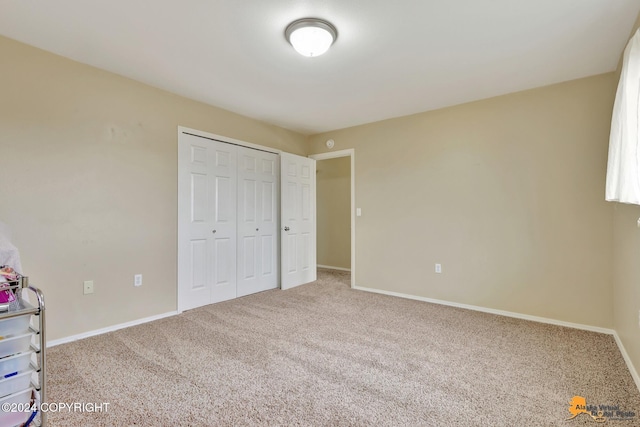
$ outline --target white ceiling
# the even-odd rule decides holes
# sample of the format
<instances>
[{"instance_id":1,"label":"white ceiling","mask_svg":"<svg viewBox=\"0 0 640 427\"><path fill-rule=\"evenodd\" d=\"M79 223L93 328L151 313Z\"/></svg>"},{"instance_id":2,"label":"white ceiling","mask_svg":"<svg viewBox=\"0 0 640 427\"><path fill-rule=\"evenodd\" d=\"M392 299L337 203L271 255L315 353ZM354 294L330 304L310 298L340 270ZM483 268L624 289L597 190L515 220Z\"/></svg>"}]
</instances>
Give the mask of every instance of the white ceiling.
<instances>
[{"instance_id":1,"label":"white ceiling","mask_svg":"<svg viewBox=\"0 0 640 427\"><path fill-rule=\"evenodd\" d=\"M0 34L55 53L181 95L280 126L309 134L425 111L614 70L640 10L639 0L240 0L7 0L0 2ZM319 17L330 21L338 28L338 40L326 55L306 59L295 52L284 38L284 30L289 22L302 17Z\"/></svg>"}]
</instances>

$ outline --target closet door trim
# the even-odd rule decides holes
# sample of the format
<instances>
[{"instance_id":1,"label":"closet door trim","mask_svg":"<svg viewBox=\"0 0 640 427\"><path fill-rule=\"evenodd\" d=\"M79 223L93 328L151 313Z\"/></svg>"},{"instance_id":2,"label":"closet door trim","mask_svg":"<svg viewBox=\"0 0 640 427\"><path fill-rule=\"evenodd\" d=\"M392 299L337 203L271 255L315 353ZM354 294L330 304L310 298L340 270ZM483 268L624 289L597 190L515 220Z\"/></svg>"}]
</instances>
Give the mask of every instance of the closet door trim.
<instances>
[{"instance_id":1,"label":"closet door trim","mask_svg":"<svg viewBox=\"0 0 640 427\"><path fill-rule=\"evenodd\" d=\"M190 135L211 140L221 142L238 146L266 152L275 154L279 154L283 151L272 148L235 139L213 134L205 132L179 126L178 129L179 137L181 134Z\"/></svg>"}]
</instances>

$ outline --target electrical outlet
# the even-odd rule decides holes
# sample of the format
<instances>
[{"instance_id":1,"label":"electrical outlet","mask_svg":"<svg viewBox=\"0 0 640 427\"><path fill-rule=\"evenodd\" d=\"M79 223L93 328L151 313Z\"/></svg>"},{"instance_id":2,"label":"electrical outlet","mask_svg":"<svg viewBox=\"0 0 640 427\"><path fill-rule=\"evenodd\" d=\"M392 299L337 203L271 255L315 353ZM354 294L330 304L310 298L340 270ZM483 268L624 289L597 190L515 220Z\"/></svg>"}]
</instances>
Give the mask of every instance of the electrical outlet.
<instances>
[{"instance_id":1,"label":"electrical outlet","mask_svg":"<svg viewBox=\"0 0 640 427\"><path fill-rule=\"evenodd\" d=\"M142 286L142 274L138 274L134 275L134 286L137 287Z\"/></svg>"},{"instance_id":2,"label":"electrical outlet","mask_svg":"<svg viewBox=\"0 0 640 427\"><path fill-rule=\"evenodd\" d=\"M442 273L442 268L441 264L437 263L435 265L435 273Z\"/></svg>"},{"instance_id":3,"label":"electrical outlet","mask_svg":"<svg viewBox=\"0 0 640 427\"><path fill-rule=\"evenodd\" d=\"M84 281L83 288L83 292L85 295L94 293L94 284L93 280L88 280L90 281Z\"/></svg>"}]
</instances>

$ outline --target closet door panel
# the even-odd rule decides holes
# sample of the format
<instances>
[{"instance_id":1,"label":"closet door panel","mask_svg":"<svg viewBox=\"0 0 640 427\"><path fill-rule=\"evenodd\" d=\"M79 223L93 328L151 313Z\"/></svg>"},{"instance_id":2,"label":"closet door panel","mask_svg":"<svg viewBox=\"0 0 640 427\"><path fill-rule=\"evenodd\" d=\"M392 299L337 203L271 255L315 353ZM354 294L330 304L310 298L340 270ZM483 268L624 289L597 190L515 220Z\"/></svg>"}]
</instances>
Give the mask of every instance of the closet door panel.
<instances>
[{"instance_id":1,"label":"closet door panel","mask_svg":"<svg viewBox=\"0 0 640 427\"><path fill-rule=\"evenodd\" d=\"M242 147L238 147L239 166L238 171L239 188L238 201L238 209L240 216L238 223L238 295L240 296L275 288L278 284L276 257L277 246L276 233L278 228L275 209L277 200L277 155Z\"/></svg>"},{"instance_id":2,"label":"closet door panel","mask_svg":"<svg viewBox=\"0 0 640 427\"><path fill-rule=\"evenodd\" d=\"M237 181L236 146L215 141L210 141L214 149L211 154L213 166L209 172L212 178L210 201L210 208L213 214L213 228L209 230L211 249L209 261L209 274L212 286L212 295L211 302L219 302L235 298L237 294L236 258L237 240L236 228L237 222L236 206L237 188Z\"/></svg>"},{"instance_id":3,"label":"closet door panel","mask_svg":"<svg viewBox=\"0 0 640 427\"><path fill-rule=\"evenodd\" d=\"M278 244L279 230L278 213L279 207L278 203L279 173L279 160L278 155L272 153L260 152L262 167L258 179L261 189L261 197L259 223L260 250L262 251L260 269L258 270L260 278L260 290L274 289L278 287L279 283L278 270L279 263L278 258L279 249Z\"/></svg>"},{"instance_id":4,"label":"closet door panel","mask_svg":"<svg viewBox=\"0 0 640 427\"><path fill-rule=\"evenodd\" d=\"M212 147L204 140L188 135L179 147L179 193L183 196L180 200L179 209L180 216L178 249L179 253L179 291L181 296L180 305L181 310L194 308L209 303L211 299L212 287L210 279L209 259L211 230L213 226L213 216L210 210L210 189L211 179L210 172L212 155L211 154Z\"/></svg>"},{"instance_id":5,"label":"closet door panel","mask_svg":"<svg viewBox=\"0 0 640 427\"><path fill-rule=\"evenodd\" d=\"M263 230L261 244L262 256L261 275L267 288L273 288L278 286L277 267L279 264L277 258L278 249L277 240L278 224L277 217L277 183L268 177L275 176L275 170L272 174L267 175L267 180L262 182L262 205L261 226ZM269 167L268 171L273 170Z\"/></svg>"},{"instance_id":6,"label":"closet door panel","mask_svg":"<svg viewBox=\"0 0 640 427\"><path fill-rule=\"evenodd\" d=\"M238 147L238 203L238 249L237 253L238 261L238 296L244 296L255 292L258 285L258 278L255 273L260 261L256 242L258 237L259 227L257 219L259 214L258 210L259 190L257 183L256 165L258 160L255 155L258 151Z\"/></svg>"}]
</instances>

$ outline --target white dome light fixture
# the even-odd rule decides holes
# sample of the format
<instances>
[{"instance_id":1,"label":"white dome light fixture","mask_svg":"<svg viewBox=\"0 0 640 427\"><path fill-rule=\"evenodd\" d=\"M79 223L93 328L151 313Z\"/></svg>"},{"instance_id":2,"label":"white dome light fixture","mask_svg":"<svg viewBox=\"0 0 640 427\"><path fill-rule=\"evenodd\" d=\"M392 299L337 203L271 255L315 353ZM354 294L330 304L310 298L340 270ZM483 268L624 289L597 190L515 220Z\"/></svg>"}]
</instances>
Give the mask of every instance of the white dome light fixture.
<instances>
[{"instance_id":1,"label":"white dome light fixture","mask_svg":"<svg viewBox=\"0 0 640 427\"><path fill-rule=\"evenodd\" d=\"M337 37L337 30L330 22L316 18L304 18L295 21L288 25L285 31L285 37L298 53L307 57L314 57L319 56L326 52L335 41Z\"/></svg>"}]
</instances>

